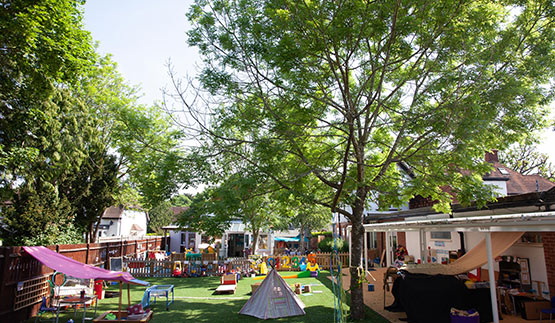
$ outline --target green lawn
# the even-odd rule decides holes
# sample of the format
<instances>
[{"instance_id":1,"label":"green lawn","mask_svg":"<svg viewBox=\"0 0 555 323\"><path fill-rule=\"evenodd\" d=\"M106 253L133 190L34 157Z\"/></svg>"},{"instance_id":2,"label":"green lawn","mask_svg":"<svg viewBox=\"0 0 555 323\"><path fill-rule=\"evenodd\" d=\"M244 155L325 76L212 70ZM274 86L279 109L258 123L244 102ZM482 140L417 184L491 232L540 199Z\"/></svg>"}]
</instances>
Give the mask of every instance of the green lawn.
<instances>
[{"instance_id":1,"label":"green lawn","mask_svg":"<svg viewBox=\"0 0 555 323\"><path fill-rule=\"evenodd\" d=\"M219 284L219 277L204 277L202 278L158 278L144 279L153 284L164 285L169 284L174 285L175 300L167 312L165 308L165 298L158 298L157 304L150 306L154 312L153 323L164 323L189 321L194 322L257 322L261 320L248 316L237 314L250 296L252 282L262 282L251 278L245 278L240 280L235 294L225 295L215 295L214 292ZM299 296L305 305L306 316L291 317L275 320L281 322L315 322L322 323L334 321L334 305L331 281L327 278L330 273L325 271L317 278L285 279L290 286L296 282L306 285L312 284L312 291L323 291L321 293ZM118 304L118 298L109 298L99 301L97 314L110 310L117 310ZM131 286L131 303L135 304L141 301L146 287L138 286ZM385 323L389 321L367 308L367 322ZM127 308L127 291L124 287L123 300L123 308ZM59 322L65 322L72 317L73 313L62 316ZM115 285L109 287L109 291L118 291L119 286ZM76 322L81 322L80 317L81 311L77 316Z\"/></svg>"}]
</instances>

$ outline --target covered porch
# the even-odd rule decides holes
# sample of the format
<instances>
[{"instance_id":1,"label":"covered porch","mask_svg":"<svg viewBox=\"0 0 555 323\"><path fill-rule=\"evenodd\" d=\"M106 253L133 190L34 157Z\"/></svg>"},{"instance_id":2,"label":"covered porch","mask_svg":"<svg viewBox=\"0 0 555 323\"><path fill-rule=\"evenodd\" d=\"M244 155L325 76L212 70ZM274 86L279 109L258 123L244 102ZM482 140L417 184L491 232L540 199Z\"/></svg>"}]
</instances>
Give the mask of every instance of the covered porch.
<instances>
[{"instance_id":1,"label":"covered porch","mask_svg":"<svg viewBox=\"0 0 555 323\"><path fill-rule=\"evenodd\" d=\"M487 264L487 280L489 284L493 322L499 322L497 279L495 278L494 261L495 257L502 255L512 244L505 246L499 246L495 239L492 245L492 234L499 232L555 232L555 212L546 211L530 213L489 215L489 216L455 217L450 218L410 220L393 222L365 224L365 232L385 232L386 240L387 265L391 264L392 247L391 232L417 232L419 236L420 260L421 265L415 265L406 269L410 272L413 270L420 273L426 273L425 267L436 267L431 273L442 273L436 268L441 265L431 266L428 262L425 237L425 233L431 231L474 232L483 234L485 250L482 254L482 259L474 259L476 264L475 268L466 268L469 270L481 267L484 263ZM404 313L392 313L384 310L384 305L390 305L393 301L392 293L383 293L385 269L379 268L375 271L368 271L368 261L364 264L369 282L375 283L375 292L370 292L365 287L365 303L374 310L394 322L399 321L399 318L404 317ZM531 320L524 320L518 317L503 314L503 322L531 322ZM366 238L363 248L363 254L367 254ZM350 227L349 228L349 244L351 242Z\"/></svg>"}]
</instances>

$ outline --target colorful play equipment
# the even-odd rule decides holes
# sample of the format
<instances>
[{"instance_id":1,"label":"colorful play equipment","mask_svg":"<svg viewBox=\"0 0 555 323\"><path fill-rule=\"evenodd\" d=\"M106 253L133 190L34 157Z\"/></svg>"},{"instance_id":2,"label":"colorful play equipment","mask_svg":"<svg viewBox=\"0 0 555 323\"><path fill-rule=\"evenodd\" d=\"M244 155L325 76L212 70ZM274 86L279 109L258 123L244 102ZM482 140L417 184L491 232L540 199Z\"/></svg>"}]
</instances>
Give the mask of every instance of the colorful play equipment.
<instances>
[{"instance_id":1,"label":"colorful play equipment","mask_svg":"<svg viewBox=\"0 0 555 323\"><path fill-rule=\"evenodd\" d=\"M181 261L175 261L173 265L172 271L172 275L175 277L178 277L182 275L182 266Z\"/></svg>"},{"instance_id":2,"label":"colorful play equipment","mask_svg":"<svg viewBox=\"0 0 555 323\"><path fill-rule=\"evenodd\" d=\"M174 302L174 285L155 285L146 289L141 302L142 308L146 308L150 306L152 298L154 298L154 304L156 304L156 297L166 296L166 310L169 310L169 306ZM171 293L171 300L170 302L169 295Z\"/></svg>"}]
</instances>

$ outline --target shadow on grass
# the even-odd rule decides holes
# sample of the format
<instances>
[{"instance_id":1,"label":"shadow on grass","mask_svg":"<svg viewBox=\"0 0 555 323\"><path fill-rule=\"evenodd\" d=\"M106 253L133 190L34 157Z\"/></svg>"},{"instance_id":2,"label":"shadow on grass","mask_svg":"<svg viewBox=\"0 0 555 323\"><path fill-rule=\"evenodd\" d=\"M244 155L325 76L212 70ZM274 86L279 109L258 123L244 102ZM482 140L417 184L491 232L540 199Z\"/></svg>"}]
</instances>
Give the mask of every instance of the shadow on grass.
<instances>
[{"instance_id":1,"label":"shadow on grass","mask_svg":"<svg viewBox=\"0 0 555 323\"><path fill-rule=\"evenodd\" d=\"M369 320L370 322L381 323L388 323L389 321L378 313L373 310L369 307L365 305L365 321ZM317 279L327 288L333 293L333 283L330 277L331 276L329 272L321 272ZM349 291L346 291L345 295L346 297L345 302L350 308L351 300L351 296ZM342 279L349 279L348 275L343 275ZM348 310L347 315L351 312Z\"/></svg>"},{"instance_id":2,"label":"shadow on grass","mask_svg":"<svg viewBox=\"0 0 555 323\"><path fill-rule=\"evenodd\" d=\"M228 323L251 322L258 322L263 320L250 316L239 314L239 311L246 302L245 300L230 300L223 302L215 302L211 303L203 302L197 302L190 300L178 300L170 307L170 311L165 311L165 307L161 306L153 306L154 316L152 322L163 322L167 323L172 322L182 322L186 321L195 322L224 322ZM306 314L302 316L288 317L272 320L278 322L309 322L317 323L332 322L334 313L329 307L319 306L313 306L305 308Z\"/></svg>"},{"instance_id":3,"label":"shadow on grass","mask_svg":"<svg viewBox=\"0 0 555 323\"><path fill-rule=\"evenodd\" d=\"M240 281L236 295L222 295L215 300L212 296L212 292L219 284L219 277L201 277L197 278L153 278L145 279L153 285L175 285L175 300L169 307L169 311L166 312L165 297L160 297L155 304L151 303L151 309L155 312L151 323L194 322L223 322L227 323L242 322L258 322L262 320L252 317L239 314L239 312L250 296L250 285L253 281L249 279ZM329 278L329 272L323 271L319 277L310 281L322 284L323 293L310 296L301 295L301 299L308 306L305 308L306 316L289 317L273 320L279 322L300 322L319 323L334 322L334 311L332 290L333 290L332 282ZM108 310L117 310L119 298L113 298L99 301L97 316ZM141 286L131 286L131 304L139 303L147 287ZM370 309L367 309L366 322L382 323L387 321ZM125 287L122 297L122 309L127 309L127 292ZM71 312L61 317L59 322L65 322L72 317ZM347 293L346 305L350 305L350 297ZM82 316L77 315L75 322L81 321ZM92 311L87 310L88 317L92 316ZM116 286L111 286L110 290L116 290ZM297 281L303 282L304 278Z\"/></svg>"}]
</instances>

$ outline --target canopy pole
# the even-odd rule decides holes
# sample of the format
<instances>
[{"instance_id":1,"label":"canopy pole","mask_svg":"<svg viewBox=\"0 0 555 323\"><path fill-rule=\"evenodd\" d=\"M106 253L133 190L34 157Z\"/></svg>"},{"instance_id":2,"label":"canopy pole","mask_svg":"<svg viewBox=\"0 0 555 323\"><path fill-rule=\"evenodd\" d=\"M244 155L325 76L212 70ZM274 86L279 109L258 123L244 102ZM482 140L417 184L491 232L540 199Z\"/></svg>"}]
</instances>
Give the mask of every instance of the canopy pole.
<instances>
[{"instance_id":1,"label":"canopy pole","mask_svg":"<svg viewBox=\"0 0 555 323\"><path fill-rule=\"evenodd\" d=\"M388 231L386 231L384 235L385 235L386 249L386 263L385 261L386 267L388 267L392 265L392 261L391 256L392 253L390 232Z\"/></svg>"},{"instance_id":2,"label":"canopy pole","mask_svg":"<svg viewBox=\"0 0 555 323\"><path fill-rule=\"evenodd\" d=\"M351 233L350 231L348 235L349 243L349 269L352 265L352 260L351 262L352 257L351 252L352 248L352 244Z\"/></svg>"},{"instance_id":3,"label":"canopy pole","mask_svg":"<svg viewBox=\"0 0 555 323\"><path fill-rule=\"evenodd\" d=\"M426 246L425 239L425 233L423 229L419 229L419 243L420 255L421 263L424 264L426 263L426 259L427 259L426 255L426 251L425 244Z\"/></svg>"},{"instance_id":4,"label":"canopy pole","mask_svg":"<svg viewBox=\"0 0 555 323\"><path fill-rule=\"evenodd\" d=\"M365 273L368 272L368 254L367 237L367 233L365 229L364 234L364 258L365 262L364 266L365 270ZM366 273L364 276L366 277Z\"/></svg>"},{"instance_id":5,"label":"canopy pole","mask_svg":"<svg viewBox=\"0 0 555 323\"><path fill-rule=\"evenodd\" d=\"M130 285L129 283L127 284L128 288L127 287L128 295L128 306L131 306L131 302L130 291Z\"/></svg>"},{"instance_id":6,"label":"canopy pole","mask_svg":"<svg viewBox=\"0 0 555 323\"><path fill-rule=\"evenodd\" d=\"M499 317L497 305L497 299L496 286L494 272L493 262L492 249L491 236L491 232L486 232L486 244L488 263L488 270L490 290L491 298L491 302L493 318L493 323L499 323Z\"/></svg>"},{"instance_id":7,"label":"canopy pole","mask_svg":"<svg viewBox=\"0 0 555 323\"><path fill-rule=\"evenodd\" d=\"M122 283L123 282L119 281L119 299L118 316L117 314L118 322L122 321L121 320L121 315L122 297Z\"/></svg>"}]
</instances>

